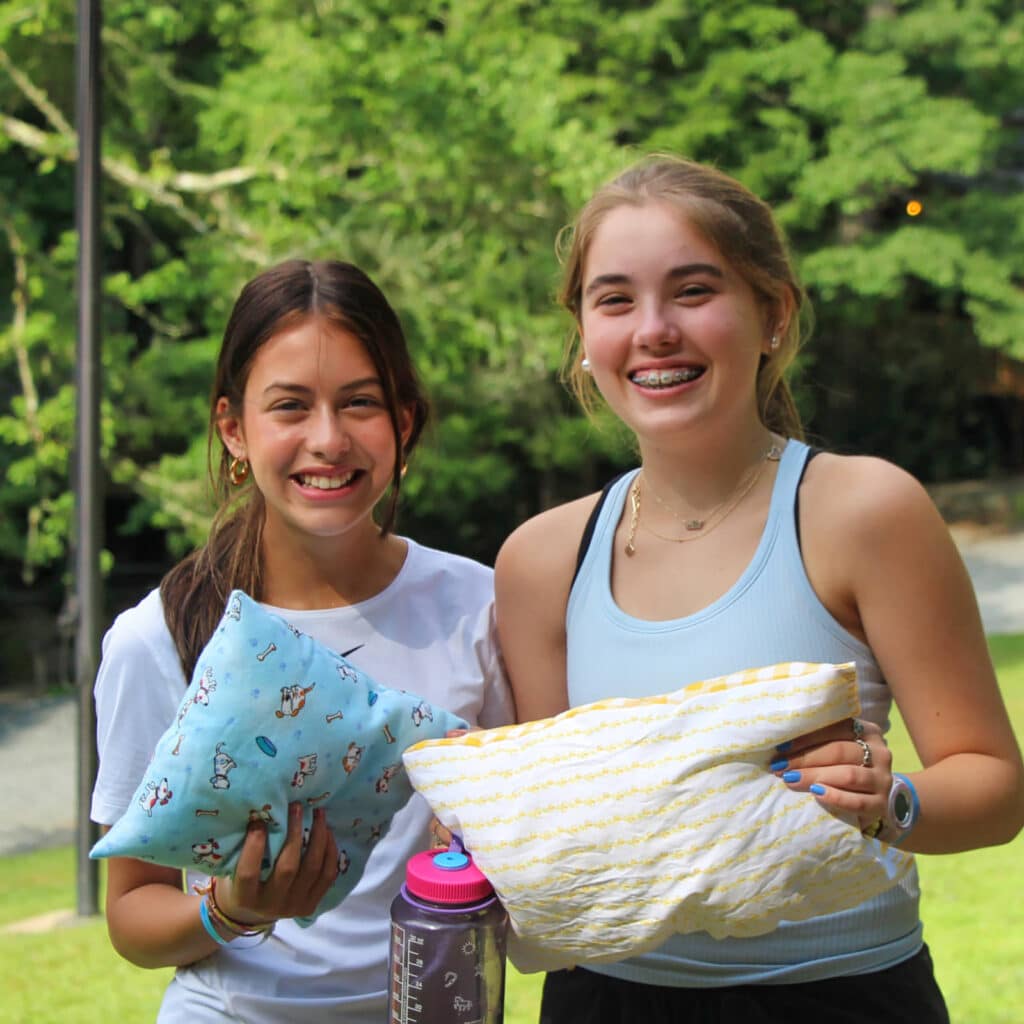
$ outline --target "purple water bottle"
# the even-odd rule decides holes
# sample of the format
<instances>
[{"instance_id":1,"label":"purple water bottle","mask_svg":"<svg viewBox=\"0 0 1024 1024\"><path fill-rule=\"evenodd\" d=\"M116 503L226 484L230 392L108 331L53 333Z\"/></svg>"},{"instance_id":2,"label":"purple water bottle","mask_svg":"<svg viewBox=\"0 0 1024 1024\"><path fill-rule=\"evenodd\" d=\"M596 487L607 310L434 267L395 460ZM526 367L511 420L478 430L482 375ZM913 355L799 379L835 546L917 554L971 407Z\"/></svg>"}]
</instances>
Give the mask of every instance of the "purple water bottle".
<instances>
[{"instance_id":1,"label":"purple water bottle","mask_svg":"<svg viewBox=\"0 0 1024 1024\"><path fill-rule=\"evenodd\" d=\"M391 905L391 952L392 966L390 1024L503 1024L507 915L488 882L466 853L454 849L447 851L425 851L413 856L407 864L405 884Z\"/></svg>"}]
</instances>

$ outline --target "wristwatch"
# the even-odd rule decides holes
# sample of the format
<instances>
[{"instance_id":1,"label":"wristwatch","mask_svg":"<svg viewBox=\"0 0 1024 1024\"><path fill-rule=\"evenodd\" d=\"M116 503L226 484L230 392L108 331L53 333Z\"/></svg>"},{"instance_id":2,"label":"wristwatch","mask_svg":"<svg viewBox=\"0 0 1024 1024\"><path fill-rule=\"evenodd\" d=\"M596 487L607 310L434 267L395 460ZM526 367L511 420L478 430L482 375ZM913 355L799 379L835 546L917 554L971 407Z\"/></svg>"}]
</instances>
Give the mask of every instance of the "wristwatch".
<instances>
[{"instance_id":1,"label":"wristwatch","mask_svg":"<svg viewBox=\"0 0 1024 1024\"><path fill-rule=\"evenodd\" d=\"M877 835L877 839L890 844L897 845L905 839L917 822L920 812L920 804L916 790L909 777L901 773L894 773L889 795L886 817Z\"/></svg>"}]
</instances>

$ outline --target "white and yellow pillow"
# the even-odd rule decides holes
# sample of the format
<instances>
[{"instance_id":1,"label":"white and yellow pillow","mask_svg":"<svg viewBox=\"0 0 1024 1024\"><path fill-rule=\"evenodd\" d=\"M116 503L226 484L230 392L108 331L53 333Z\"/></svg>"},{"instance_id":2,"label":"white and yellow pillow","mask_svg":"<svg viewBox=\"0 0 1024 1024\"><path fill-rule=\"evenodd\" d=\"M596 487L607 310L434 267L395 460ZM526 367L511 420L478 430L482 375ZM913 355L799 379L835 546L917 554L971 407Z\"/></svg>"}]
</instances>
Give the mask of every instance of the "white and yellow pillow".
<instances>
[{"instance_id":1,"label":"white and yellow pillow","mask_svg":"<svg viewBox=\"0 0 1024 1024\"><path fill-rule=\"evenodd\" d=\"M512 959L523 972L614 961L656 947L673 933L705 931L715 937L759 935L773 930L781 920L801 920L851 907L893 886L909 871L912 856L863 837L857 828L828 813L809 793L795 792L767 771L778 744L860 712L854 665L786 663L696 683L668 695L641 699L610 699L578 707L550 719L415 744L403 756L410 779L444 825L458 833L507 908L514 933Z\"/></svg>"}]
</instances>

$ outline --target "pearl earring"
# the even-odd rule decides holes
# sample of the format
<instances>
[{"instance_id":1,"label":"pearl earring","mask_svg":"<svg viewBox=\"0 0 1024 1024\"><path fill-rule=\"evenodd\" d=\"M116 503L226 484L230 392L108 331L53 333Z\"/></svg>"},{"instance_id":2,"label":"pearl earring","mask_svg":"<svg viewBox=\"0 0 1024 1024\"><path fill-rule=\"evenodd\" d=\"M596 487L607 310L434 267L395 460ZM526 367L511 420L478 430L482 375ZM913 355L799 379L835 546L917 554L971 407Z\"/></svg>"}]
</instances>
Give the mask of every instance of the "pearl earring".
<instances>
[{"instance_id":1,"label":"pearl earring","mask_svg":"<svg viewBox=\"0 0 1024 1024\"><path fill-rule=\"evenodd\" d=\"M581 367L583 371L589 373L591 370L591 366L590 362L588 358L584 357L581 361Z\"/></svg>"},{"instance_id":2,"label":"pearl earring","mask_svg":"<svg viewBox=\"0 0 1024 1024\"><path fill-rule=\"evenodd\" d=\"M773 353L778 350L780 344L780 340L777 333L773 333L770 340L770 348Z\"/></svg>"}]
</instances>

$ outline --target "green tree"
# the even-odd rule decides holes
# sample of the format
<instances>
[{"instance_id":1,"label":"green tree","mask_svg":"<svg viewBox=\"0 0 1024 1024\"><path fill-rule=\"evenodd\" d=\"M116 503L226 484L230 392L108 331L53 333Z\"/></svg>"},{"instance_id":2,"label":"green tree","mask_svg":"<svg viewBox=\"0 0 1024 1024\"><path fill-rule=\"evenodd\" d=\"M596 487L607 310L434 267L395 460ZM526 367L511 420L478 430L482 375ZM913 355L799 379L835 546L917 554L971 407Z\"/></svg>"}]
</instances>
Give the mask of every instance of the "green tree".
<instances>
[{"instance_id":1,"label":"green tree","mask_svg":"<svg viewBox=\"0 0 1024 1024\"><path fill-rule=\"evenodd\" d=\"M124 547L124 532L154 530L167 541L166 559L200 539L206 524L204 432L212 356L237 289L256 270L287 255L336 256L364 265L397 305L438 410L430 443L414 463L403 529L488 559L512 525L544 505L585 492L632 456L621 434L588 425L555 379L568 322L552 303L558 275L553 238L592 188L640 152L667 149L717 163L772 201L785 225L817 309L818 332L800 362L801 403L826 443L887 454L930 480L992 470L999 451L978 416L976 394L987 349L1021 353L1023 217L1020 112L1024 107L1024 16L1016 4L992 0L757 4L717 0L678 2L477 0L379 2L254 0L243 8L205 0L168 4L110 0L105 5L105 174L104 454L110 474L112 547ZM65 560L71 502L67 465L73 440L74 280L73 5L70 0L0 1L0 292L0 363L6 368L0 386L0 555L10 575L56 581Z\"/></svg>"}]
</instances>

